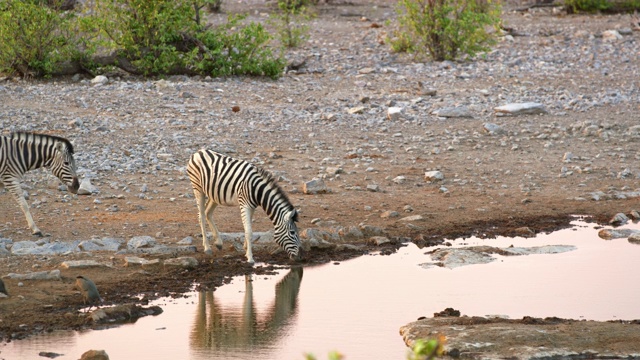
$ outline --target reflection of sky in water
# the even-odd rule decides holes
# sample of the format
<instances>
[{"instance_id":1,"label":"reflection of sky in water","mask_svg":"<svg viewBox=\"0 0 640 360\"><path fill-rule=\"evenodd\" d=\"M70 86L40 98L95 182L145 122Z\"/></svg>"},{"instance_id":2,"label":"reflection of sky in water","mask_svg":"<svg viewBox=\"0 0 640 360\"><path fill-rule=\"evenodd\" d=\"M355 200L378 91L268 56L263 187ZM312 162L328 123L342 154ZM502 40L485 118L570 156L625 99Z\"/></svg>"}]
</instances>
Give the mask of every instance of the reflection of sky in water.
<instances>
[{"instance_id":1,"label":"reflection of sky in water","mask_svg":"<svg viewBox=\"0 0 640 360\"><path fill-rule=\"evenodd\" d=\"M269 277L255 275L248 289L243 276L211 293L202 294L192 293L186 298L161 300L157 302L165 311L162 315L140 319L137 323L108 330L89 331L72 335L60 333L0 345L0 359L42 359L37 352L50 351L66 354L56 359L77 359L88 349L103 349L114 359L303 359L303 353L310 352L322 360L330 350L338 350L350 359L404 359L406 350L399 333L399 327L421 316L427 316L451 306L467 315L504 314L512 318L557 316L566 318L599 320L622 319L640 319L640 289L633 280L640 271L640 245L629 244L626 239L601 240L591 224L578 223L578 227L531 239L509 238L482 240L473 238L455 241L455 245L532 246L560 244L577 246L577 250L561 254L500 257L492 263L451 269L439 268L424 269L416 265L429 260L423 251L411 244L390 256L366 256L336 265L330 264L304 269L304 275L285 281L288 271ZM640 228L637 224L626 228ZM298 284L297 302L295 295Z\"/></svg>"}]
</instances>

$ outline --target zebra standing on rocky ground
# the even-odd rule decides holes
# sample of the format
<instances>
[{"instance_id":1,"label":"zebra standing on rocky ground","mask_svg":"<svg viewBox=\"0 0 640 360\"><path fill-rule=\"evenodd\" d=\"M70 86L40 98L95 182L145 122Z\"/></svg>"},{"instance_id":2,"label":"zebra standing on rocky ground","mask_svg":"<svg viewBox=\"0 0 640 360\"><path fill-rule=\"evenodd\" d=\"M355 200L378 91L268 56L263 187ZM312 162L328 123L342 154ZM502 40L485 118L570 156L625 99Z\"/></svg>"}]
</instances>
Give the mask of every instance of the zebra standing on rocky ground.
<instances>
[{"instance_id":1,"label":"zebra standing on rocky ground","mask_svg":"<svg viewBox=\"0 0 640 360\"><path fill-rule=\"evenodd\" d=\"M4 187L13 195L24 213L29 226L34 235L42 236L42 232L36 225L29 210L29 206L23 195L20 182L27 171L44 167L50 168L51 172L63 182L71 193L76 194L79 188L79 183L76 173L76 166L73 156L74 151L73 146L67 139L57 136L24 132L15 132L7 136L0 136L0 188Z\"/></svg>"},{"instance_id":2,"label":"zebra standing on rocky ground","mask_svg":"<svg viewBox=\"0 0 640 360\"><path fill-rule=\"evenodd\" d=\"M244 245L247 261L254 264L251 241L252 235L252 219L254 211L259 205L263 208L274 225L274 240L280 247L284 249L292 260L300 260L302 256L302 249L296 225L298 218L297 212L282 189L278 186L274 178L266 171L248 162L208 150L200 150L192 155L188 164L187 170L194 192L199 212L199 221L201 228L205 253L212 254L212 249L205 230L205 220L209 225L217 248L222 249L222 240L213 219L213 212L217 205L240 206L245 233Z\"/></svg>"}]
</instances>

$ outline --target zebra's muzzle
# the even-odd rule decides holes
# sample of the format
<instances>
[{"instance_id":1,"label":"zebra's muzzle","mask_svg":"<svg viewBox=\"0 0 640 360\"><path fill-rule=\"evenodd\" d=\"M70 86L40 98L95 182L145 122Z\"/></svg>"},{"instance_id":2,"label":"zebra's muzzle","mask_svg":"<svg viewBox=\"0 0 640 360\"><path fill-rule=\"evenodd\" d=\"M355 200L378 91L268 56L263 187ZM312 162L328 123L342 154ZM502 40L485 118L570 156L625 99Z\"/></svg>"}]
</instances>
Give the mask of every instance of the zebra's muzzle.
<instances>
[{"instance_id":1,"label":"zebra's muzzle","mask_svg":"<svg viewBox=\"0 0 640 360\"><path fill-rule=\"evenodd\" d=\"M296 255L292 254L289 255L290 259L296 261L300 261L304 260L305 256L304 251L302 247L299 247Z\"/></svg>"},{"instance_id":2,"label":"zebra's muzzle","mask_svg":"<svg viewBox=\"0 0 640 360\"><path fill-rule=\"evenodd\" d=\"M77 177L74 177L72 183L72 184L67 186L68 191L74 194L77 194L79 187L79 182Z\"/></svg>"}]
</instances>

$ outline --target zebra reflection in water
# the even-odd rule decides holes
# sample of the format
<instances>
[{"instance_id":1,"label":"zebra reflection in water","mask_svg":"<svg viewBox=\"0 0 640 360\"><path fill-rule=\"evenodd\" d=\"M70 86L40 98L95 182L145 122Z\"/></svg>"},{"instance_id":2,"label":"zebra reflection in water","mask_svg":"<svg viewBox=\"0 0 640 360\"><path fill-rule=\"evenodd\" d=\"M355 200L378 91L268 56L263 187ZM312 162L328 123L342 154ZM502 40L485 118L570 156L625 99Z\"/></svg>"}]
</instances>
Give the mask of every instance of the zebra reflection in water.
<instances>
[{"instance_id":1,"label":"zebra reflection in water","mask_svg":"<svg viewBox=\"0 0 640 360\"><path fill-rule=\"evenodd\" d=\"M269 308L266 314L262 314L258 317L253 297L253 285L250 275L245 276L245 292L242 309L236 309L224 308L214 296L214 291L200 292L196 319L191 335L191 347L196 348L201 348L223 350L230 350L249 349L271 345L277 342L282 335L286 333L286 329L292 322L297 312L297 298L303 274L303 267L295 267L280 281L275 286L275 301Z\"/></svg>"}]
</instances>

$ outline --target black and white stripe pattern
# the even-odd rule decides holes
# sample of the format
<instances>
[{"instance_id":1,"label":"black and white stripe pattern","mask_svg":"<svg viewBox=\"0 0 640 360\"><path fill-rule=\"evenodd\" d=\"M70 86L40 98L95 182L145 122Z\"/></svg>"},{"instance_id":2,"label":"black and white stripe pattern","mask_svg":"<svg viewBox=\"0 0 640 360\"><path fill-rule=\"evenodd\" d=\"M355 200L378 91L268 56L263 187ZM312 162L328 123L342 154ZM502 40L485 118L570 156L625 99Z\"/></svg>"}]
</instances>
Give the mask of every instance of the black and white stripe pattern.
<instances>
[{"instance_id":1,"label":"black and white stripe pattern","mask_svg":"<svg viewBox=\"0 0 640 360\"><path fill-rule=\"evenodd\" d=\"M79 184L76 172L76 166L73 156L74 150L72 144L66 139L56 136L23 132L15 132L7 136L0 136L0 187L4 187L11 192L21 208L34 235L43 235L36 225L30 213L28 204L24 198L20 184L21 180L27 171L43 167L50 168L52 173L60 179L67 186L69 191L75 194L78 190Z\"/></svg>"},{"instance_id":2,"label":"black and white stripe pattern","mask_svg":"<svg viewBox=\"0 0 640 360\"><path fill-rule=\"evenodd\" d=\"M217 249L222 248L222 242L213 219L213 212L217 205L240 205L242 219L245 231L245 240L244 245L248 262L254 263L251 245L252 230L251 223L254 210L259 206L263 208L275 226L274 239L278 245L286 251L291 259L299 259L302 255L301 245L296 225L298 218L297 212L286 195L268 172L250 163L208 150L200 150L191 156L187 169L188 174L191 181L199 211L199 219L202 232L204 249L207 254L212 254L211 247L206 235L205 226L205 221L209 224Z\"/></svg>"}]
</instances>

